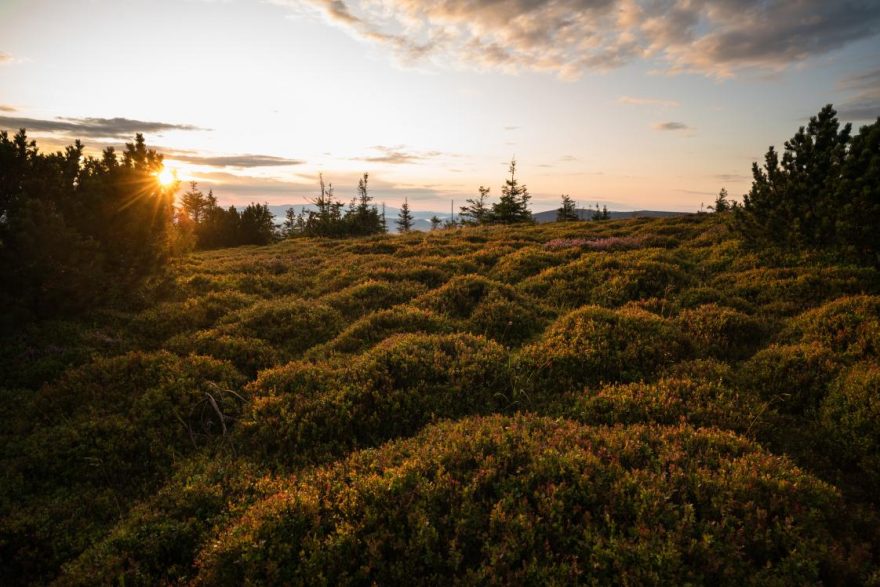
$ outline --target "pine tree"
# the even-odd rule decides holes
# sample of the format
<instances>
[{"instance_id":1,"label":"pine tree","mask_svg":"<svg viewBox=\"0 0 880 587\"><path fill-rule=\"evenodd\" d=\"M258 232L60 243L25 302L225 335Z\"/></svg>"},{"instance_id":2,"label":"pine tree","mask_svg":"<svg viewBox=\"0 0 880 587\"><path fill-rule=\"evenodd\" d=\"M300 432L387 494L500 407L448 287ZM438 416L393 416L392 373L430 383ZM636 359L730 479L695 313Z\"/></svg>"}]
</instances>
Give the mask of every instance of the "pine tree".
<instances>
[{"instance_id":1,"label":"pine tree","mask_svg":"<svg viewBox=\"0 0 880 587\"><path fill-rule=\"evenodd\" d=\"M708 208L716 213L723 213L728 211L732 208L731 203L728 199L728 193L725 187L721 189L713 205L708 207Z\"/></svg>"},{"instance_id":2,"label":"pine tree","mask_svg":"<svg viewBox=\"0 0 880 587\"><path fill-rule=\"evenodd\" d=\"M413 223L413 217L410 212L407 199L406 198L400 210L396 224L400 233L407 233L412 229Z\"/></svg>"},{"instance_id":3,"label":"pine tree","mask_svg":"<svg viewBox=\"0 0 880 587\"><path fill-rule=\"evenodd\" d=\"M576 221L580 219L576 209L576 204L566 193L561 196L562 200L562 205L557 211L556 221Z\"/></svg>"},{"instance_id":4,"label":"pine tree","mask_svg":"<svg viewBox=\"0 0 880 587\"><path fill-rule=\"evenodd\" d=\"M438 229L442 226L442 222L444 222L437 216L435 215L430 218L431 230L433 231Z\"/></svg>"},{"instance_id":5,"label":"pine tree","mask_svg":"<svg viewBox=\"0 0 880 587\"><path fill-rule=\"evenodd\" d=\"M283 222L281 230L281 235L285 238L290 238L296 234L298 225L299 225L301 217L297 215L293 207L289 207L285 212L285 219Z\"/></svg>"},{"instance_id":6,"label":"pine tree","mask_svg":"<svg viewBox=\"0 0 880 587\"><path fill-rule=\"evenodd\" d=\"M512 159L509 169L510 177L502 188L502 193L499 202L493 204L491 215L492 222L507 224L534 221L528 207L528 203L531 197L525 185L520 185L516 177L516 161Z\"/></svg>"},{"instance_id":7,"label":"pine tree","mask_svg":"<svg viewBox=\"0 0 880 587\"><path fill-rule=\"evenodd\" d=\"M591 220L595 221L599 221L602 220L602 214L598 204L596 202L595 209L592 214L591 219Z\"/></svg>"},{"instance_id":8,"label":"pine tree","mask_svg":"<svg viewBox=\"0 0 880 587\"><path fill-rule=\"evenodd\" d=\"M461 223L468 225L478 225L486 223L490 220L491 211L487 203L488 196L490 191L489 187L479 186L479 195L476 199L470 198L466 200L466 205L460 208Z\"/></svg>"},{"instance_id":9,"label":"pine tree","mask_svg":"<svg viewBox=\"0 0 880 587\"><path fill-rule=\"evenodd\" d=\"M608 210L606 205L603 205L600 220L609 220L610 218L610 214Z\"/></svg>"}]
</instances>

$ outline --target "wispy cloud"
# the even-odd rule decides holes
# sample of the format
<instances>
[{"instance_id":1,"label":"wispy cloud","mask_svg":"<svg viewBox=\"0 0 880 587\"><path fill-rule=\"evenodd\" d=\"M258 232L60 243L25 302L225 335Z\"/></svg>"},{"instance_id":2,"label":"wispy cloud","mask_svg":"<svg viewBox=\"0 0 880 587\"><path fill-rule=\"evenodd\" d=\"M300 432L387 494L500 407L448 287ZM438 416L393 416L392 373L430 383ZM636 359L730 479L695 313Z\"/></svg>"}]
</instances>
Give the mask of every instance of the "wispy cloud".
<instances>
[{"instance_id":1,"label":"wispy cloud","mask_svg":"<svg viewBox=\"0 0 880 587\"><path fill-rule=\"evenodd\" d=\"M664 122L656 123L651 127L655 130L662 131L677 131L690 130L691 128L686 124L682 122L671 121L669 122Z\"/></svg>"},{"instance_id":2,"label":"wispy cloud","mask_svg":"<svg viewBox=\"0 0 880 587\"><path fill-rule=\"evenodd\" d=\"M9 112L9 113L18 111L16 110L18 109L10 105L0 104L0 112Z\"/></svg>"},{"instance_id":3,"label":"wispy cloud","mask_svg":"<svg viewBox=\"0 0 880 587\"><path fill-rule=\"evenodd\" d=\"M0 65L5 64L11 63L15 61L15 59L11 54L1 51L0 52Z\"/></svg>"},{"instance_id":4,"label":"wispy cloud","mask_svg":"<svg viewBox=\"0 0 880 587\"><path fill-rule=\"evenodd\" d=\"M663 72L695 72L722 77L750 68L775 71L876 35L880 29L880 3L861 0L719 0L556 0L552 3L534 0L393 0L269 0L301 13L304 4L361 40L388 48L402 63L433 62L439 65L454 63L479 69L490 68L506 71L533 70L554 72L564 78L574 78L586 71L615 68L640 59L654 60Z\"/></svg>"},{"instance_id":5,"label":"wispy cloud","mask_svg":"<svg viewBox=\"0 0 880 587\"><path fill-rule=\"evenodd\" d=\"M880 117L880 68L878 68L845 78L839 82L838 87L842 90L851 93L849 97L839 105L838 111L841 119L857 121L869 121Z\"/></svg>"},{"instance_id":6,"label":"wispy cloud","mask_svg":"<svg viewBox=\"0 0 880 587\"><path fill-rule=\"evenodd\" d=\"M78 138L114 139L129 138L138 133L160 133L164 131L179 130L191 131L206 130L192 125L158 122L142 121L124 118L77 118L59 117L52 119L39 119L19 117L0 116L0 128L13 130L21 128L43 133L54 133L67 135Z\"/></svg>"},{"instance_id":7,"label":"wispy cloud","mask_svg":"<svg viewBox=\"0 0 880 587\"><path fill-rule=\"evenodd\" d=\"M643 98L627 96L620 96L617 101L620 103L630 105L658 106L670 108L679 107L679 102L672 100L667 100L652 98Z\"/></svg>"},{"instance_id":8,"label":"wispy cloud","mask_svg":"<svg viewBox=\"0 0 880 587\"><path fill-rule=\"evenodd\" d=\"M251 154L219 155L212 156L199 154L191 151L169 150L162 150L166 158L193 164L215 167L228 167L247 168L290 166L305 164L303 160L266 155Z\"/></svg>"},{"instance_id":9,"label":"wispy cloud","mask_svg":"<svg viewBox=\"0 0 880 587\"><path fill-rule=\"evenodd\" d=\"M404 145L394 147L382 146L376 146L372 147L376 154L358 158L356 160L364 161L374 163L381 163L398 165L403 164L410 164L441 156L443 153L435 151L424 152L412 151L408 151Z\"/></svg>"}]
</instances>

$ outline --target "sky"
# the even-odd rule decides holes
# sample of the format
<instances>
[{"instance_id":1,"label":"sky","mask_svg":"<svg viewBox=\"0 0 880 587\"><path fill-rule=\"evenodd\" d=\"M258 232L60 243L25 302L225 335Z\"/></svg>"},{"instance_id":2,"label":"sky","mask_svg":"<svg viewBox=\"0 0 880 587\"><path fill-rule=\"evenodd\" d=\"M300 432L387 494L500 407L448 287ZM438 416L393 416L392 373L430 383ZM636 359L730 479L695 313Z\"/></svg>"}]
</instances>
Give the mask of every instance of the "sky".
<instances>
[{"instance_id":1,"label":"sky","mask_svg":"<svg viewBox=\"0 0 880 587\"><path fill-rule=\"evenodd\" d=\"M497 198L511 159L516 158L518 179L529 187L534 212L559 207L560 194L568 194L583 207L600 203L614 210L640 209L694 211L710 204L722 186L737 198L750 189L752 161L761 161L769 145L779 146L825 104L834 103L841 119L858 127L880 117L880 2L874 0L119 0L0 0L0 129L25 128L43 150L56 150L78 138L93 152L130 141L140 131L181 179L213 190L221 203L304 204L316 191L320 172L344 202L353 197L359 176L367 172L375 199L396 207L406 198L414 210L446 211L488 185Z\"/></svg>"}]
</instances>

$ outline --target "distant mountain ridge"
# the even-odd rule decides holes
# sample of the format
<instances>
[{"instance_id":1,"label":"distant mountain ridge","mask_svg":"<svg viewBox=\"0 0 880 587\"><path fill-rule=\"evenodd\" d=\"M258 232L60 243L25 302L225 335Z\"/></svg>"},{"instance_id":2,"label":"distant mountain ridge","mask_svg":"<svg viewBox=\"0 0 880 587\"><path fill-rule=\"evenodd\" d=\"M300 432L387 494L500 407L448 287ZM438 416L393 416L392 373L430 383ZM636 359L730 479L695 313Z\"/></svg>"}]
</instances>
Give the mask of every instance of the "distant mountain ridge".
<instances>
[{"instance_id":1,"label":"distant mountain ridge","mask_svg":"<svg viewBox=\"0 0 880 587\"><path fill-rule=\"evenodd\" d=\"M659 211L649 210L638 210L634 211L609 211L610 219L645 218L662 218L680 216L691 214L686 212ZM557 210L549 210L532 214L536 222L541 223L552 222L556 220ZM580 208L577 211L579 218L583 220L590 220L595 210L593 209Z\"/></svg>"},{"instance_id":2,"label":"distant mountain ridge","mask_svg":"<svg viewBox=\"0 0 880 587\"><path fill-rule=\"evenodd\" d=\"M635 211L609 211L610 219L645 218L662 218L686 215L691 213L683 212L644 210L637 210ZM413 230L426 231L430 230L430 218L436 216L445 222L449 217L449 212L423 211L410 211L414 218ZM275 218L277 224L281 224L285 217L287 209L292 208L298 213L303 209L308 210L315 209L313 205L307 204L303 205L269 205L269 209ZM396 221L400 208L386 206L385 211L389 232L396 232ZM557 210L553 209L532 214L537 223L547 223L556 221ZM590 220L595 209L581 208L577 210L580 220ZM456 212L456 221L459 217L458 211Z\"/></svg>"}]
</instances>

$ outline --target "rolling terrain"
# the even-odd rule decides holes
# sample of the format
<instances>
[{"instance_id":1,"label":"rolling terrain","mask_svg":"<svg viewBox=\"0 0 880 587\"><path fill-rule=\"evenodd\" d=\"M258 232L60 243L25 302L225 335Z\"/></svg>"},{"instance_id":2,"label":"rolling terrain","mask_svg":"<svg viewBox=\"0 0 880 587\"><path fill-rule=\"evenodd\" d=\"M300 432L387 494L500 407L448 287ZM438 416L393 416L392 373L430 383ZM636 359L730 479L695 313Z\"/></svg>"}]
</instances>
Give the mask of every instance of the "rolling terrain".
<instances>
[{"instance_id":1,"label":"rolling terrain","mask_svg":"<svg viewBox=\"0 0 880 587\"><path fill-rule=\"evenodd\" d=\"M70 585L419 584L878 584L880 465L880 276L875 269L835 264L813 255L748 250L717 214L456 229L342 240L294 238L268 246L190 253L132 303L134 310L96 310L82 319L32 325L0 344L2 466L0 485L0 573L5 583Z\"/></svg>"}]
</instances>

